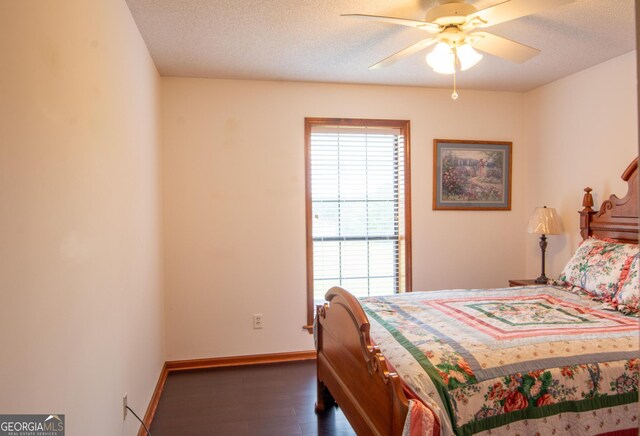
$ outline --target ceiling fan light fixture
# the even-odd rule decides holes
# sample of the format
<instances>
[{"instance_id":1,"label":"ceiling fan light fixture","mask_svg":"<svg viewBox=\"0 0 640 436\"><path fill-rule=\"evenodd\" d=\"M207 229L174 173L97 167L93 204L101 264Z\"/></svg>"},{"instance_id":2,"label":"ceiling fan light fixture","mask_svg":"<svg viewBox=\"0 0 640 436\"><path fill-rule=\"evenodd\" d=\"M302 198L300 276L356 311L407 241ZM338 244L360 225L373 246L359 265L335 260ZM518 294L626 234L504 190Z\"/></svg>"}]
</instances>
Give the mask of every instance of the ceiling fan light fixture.
<instances>
[{"instance_id":1,"label":"ceiling fan light fixture","mask_svg":"<svg viewBox=\"0 0 640 436\"><path fill-rule=\"evenodd\" d=\"M456 50L458 58L460 62L460 67L461 71L465 71L477 64L483 57L483 55L474 50L472 46L468 43L464 43Z\"/></svg>"},{"instance_id":2,"label":"ceiling fan light fixture","mask_svg":"<svg viewBox=\"0 0 640 436\"><path fill-rule=\"evenodd\" d=\"M427 54L426 59L427 64L437 73L444 74L451 74L455 73L455 54L453 48L444 42L439 42L429 54Z\"/></svg>"}]
</instances>

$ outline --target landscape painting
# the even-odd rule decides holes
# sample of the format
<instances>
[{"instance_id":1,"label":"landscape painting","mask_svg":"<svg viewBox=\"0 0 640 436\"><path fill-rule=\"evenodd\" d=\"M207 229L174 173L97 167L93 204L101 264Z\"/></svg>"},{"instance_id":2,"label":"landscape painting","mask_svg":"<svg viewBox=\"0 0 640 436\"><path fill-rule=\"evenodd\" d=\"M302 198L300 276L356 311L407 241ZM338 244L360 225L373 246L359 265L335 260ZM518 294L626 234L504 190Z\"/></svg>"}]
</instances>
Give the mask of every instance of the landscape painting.
<instances>
[{"instance_id":1,"label":"landscape painting","mask_svg":"<svg viewBox=\"0 0 640 436\"><path fill-rule=\"evenodd\" d=\"M434 144L434 187L433 210L511 210L511 142L470 141L454 140L443 140L435 139Z\"/></svg>"}]
</instances>

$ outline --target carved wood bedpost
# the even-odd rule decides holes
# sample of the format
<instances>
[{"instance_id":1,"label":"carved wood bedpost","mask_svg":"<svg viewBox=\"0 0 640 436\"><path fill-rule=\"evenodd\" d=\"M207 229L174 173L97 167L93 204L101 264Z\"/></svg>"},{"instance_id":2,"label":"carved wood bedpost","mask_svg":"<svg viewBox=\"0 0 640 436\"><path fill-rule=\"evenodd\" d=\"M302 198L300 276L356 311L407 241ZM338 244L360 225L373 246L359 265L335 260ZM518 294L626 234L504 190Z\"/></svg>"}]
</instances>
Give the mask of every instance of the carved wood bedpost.
<instances>
[{"instance_id":1,"label":"carved wood bedpost","mask_svg":"<svg viewBox=\"0 0 640 436\"><path fill-rule=\"evenodd\" d=\"M381 353L379 348L373 344L369 335L371 325L359 301L347 291L339 287L333 287L325 295L326 303L318 308L316 320L318 386L317 413L337 403L357 435L386 436L398 436L402 434L409 408L409 402L403 391L402 382L397 374L389 371L385 357Z\"/></svg>"},{"instance_id":2,"label":"carved wood bedpost","mask_svg":"<svg viewBox=\"0 0 640 436\"><path fill-rule=\"evenodd\" d=\"M593 198L591 192L592 190L589 186L584 189L585 192L582 203L583 208L580 212L580 232L583 239L586 239L592 235L591 226L593 215L595 215L597 211L594 211L592 207L594 204Z\"/></svg>"},{"instance_id":3,"label":"carved wood bedpost","mask_svg":"<svg viewBox=\"0 0 640 436\"><path fill-rule=\"evenodd\" d=\"M638 203L640 199L638 188L638 158L637 156L625 170L620 178L627 183L627 194L621 198L615 195L611 195L601 203L598 211L593 209L594 201L589 187L584 189L583 208L580 212L580 228L582 238L586 239L590 237L609 238L624 242L637 243L638 239Z\"/></svg>"},{"instance_id":4,"label":"carved wood bedpost","mask_svg":"<svg viewBox=\"0 0 640 436\"><path fill-rule=\"evenodd\" d=\"M331 407L335 405L335 401L324 383L317 375L317 400L315 404L315 412L323 412ZM322 324L318 321L316 324L316 330L315 335L317 353L323 352L323 339ZM327 306L326 303L323 305L316 305L316 317L324 319L326 316L326 310Z\"/></svg>"}]
</instances>

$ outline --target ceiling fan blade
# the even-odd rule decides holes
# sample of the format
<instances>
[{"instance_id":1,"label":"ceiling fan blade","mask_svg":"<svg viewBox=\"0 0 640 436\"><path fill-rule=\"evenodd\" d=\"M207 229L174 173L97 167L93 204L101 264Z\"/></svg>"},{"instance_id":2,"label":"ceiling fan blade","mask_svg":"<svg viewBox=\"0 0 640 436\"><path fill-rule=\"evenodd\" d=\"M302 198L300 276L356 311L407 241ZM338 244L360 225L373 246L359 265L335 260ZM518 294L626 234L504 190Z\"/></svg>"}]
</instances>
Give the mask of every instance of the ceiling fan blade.
<instances>
[{"instance_id":1,"label":"ceiling fan blade","mask_svg":"<svg viewBox=\"0 0 640 436\"><path fill-rule=\"evenodd\" d=\"M438 32L442 29L440 26L434 23L427 22L407 19L402 18L379 16L359 14L344 14L340 16L349 17L365 19L384 22L401 25L427 30L434 33Z\"/></svg>"},{"instance_id":2,"label":"ceiling fan blade","mask_svg":"<svg viewBox=\"0 0 640 436\"><path fill-rule=\"evenodd\" d=\"M540 53L540 50L522 44L493 34L488 32L481 31L471 33L467 41L475 48L495 56L517 63L522 63L530 59Z\"/></svg>"},{"instance_id":3,"label":"ceiling fan blade","mask_svg":"<svg viewBox=\"0 0 640 436\"><path fill-rule=\"evenodd\" d=\"M555 7L574 2L576 0L509 0L504 2L478 11L467 16L467 23L475 18L479 18L478 22L474 24L478 27L486 27L501 23L532 14Z\"/></svg>"},{"instance_id":4,"label":"ceiling fan blade","mask_svg":"<svg viewBox=\"0 0 640 436\"><path fill-rule=\"evenodd\" d=\"M428 38L406 48L392 55L373 65L368 68L371 69L378 69L386 67L393 64L401 59L416 53L434 44L438 41L437 38Z\"/></svg>"}]
</instances>

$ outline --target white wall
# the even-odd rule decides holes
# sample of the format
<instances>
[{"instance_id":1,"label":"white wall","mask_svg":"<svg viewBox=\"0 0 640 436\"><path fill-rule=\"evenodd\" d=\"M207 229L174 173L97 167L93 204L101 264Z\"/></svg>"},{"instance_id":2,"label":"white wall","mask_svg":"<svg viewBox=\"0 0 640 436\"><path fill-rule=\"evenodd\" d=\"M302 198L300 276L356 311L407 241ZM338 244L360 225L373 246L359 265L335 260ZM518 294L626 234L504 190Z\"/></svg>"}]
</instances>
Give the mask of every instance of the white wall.
<instances>
[{"instance_id":1,"label":"white wall","mask_svg":"<svg viewBox=\"0 0 640 436\"><path fill-rule=\"evenodd\" d=\"M508 278L524 276L524 232L525 210L524 187L525 156L522 138L522 94L464 91L457 102L450 100L450 91L408 88L174 78L162 78L163 177L167 351L167 360L282 352L312 349L311 335L301 329L305 322L306 283L305 252L304 117L326 117L410 119L411 125L414 291L456 287L489 287L506 285ZM513 208L510 212L432 211L433 138L513 141ZM264 330L252 330L251 314L263 313Z\"/></svg>"},{"instance_id":2,"label":"white wall","mask_svg":"<svg viewBox=\"0 0 640 436\"><path fill-rule=\"evenodd\" d=\"M590 186L594 191L595 209L613 193L623 198L627 191L627 185L619 177L638 152L636 73L636 55L634 51L557 81L525 94L525 135L529 156L526 162L526 213L530 214L536 206L556 207L563 221L565 233L557 236L549 236L547 256L547 277L557 277L581 240L579 232L579 215L584 187ZM526 253L528 278L540 275L540 252L538 235L527 235Z\"/></svg>"},{"instance_id":3,"label":"white wall","mask_svg":"<svg viewBox=\"0 0 640 436\"><path fill-rule=\"evenodd\" d=\"M133 408L144 415L164 359L163 297L161 292L158 169L159 115L159 77L124 1L104 0L25 0L0 2L0 180L0 412L5 413L64 413L68 435L135 435L139 426L130 413L125 424L122 419L122 396L125 391Z\"/></svg>"}]
</instances>

